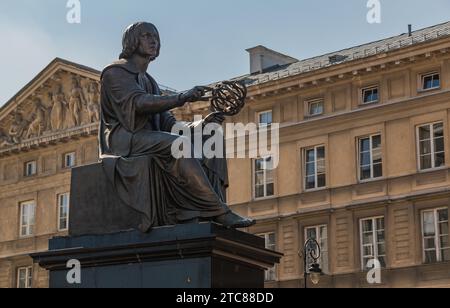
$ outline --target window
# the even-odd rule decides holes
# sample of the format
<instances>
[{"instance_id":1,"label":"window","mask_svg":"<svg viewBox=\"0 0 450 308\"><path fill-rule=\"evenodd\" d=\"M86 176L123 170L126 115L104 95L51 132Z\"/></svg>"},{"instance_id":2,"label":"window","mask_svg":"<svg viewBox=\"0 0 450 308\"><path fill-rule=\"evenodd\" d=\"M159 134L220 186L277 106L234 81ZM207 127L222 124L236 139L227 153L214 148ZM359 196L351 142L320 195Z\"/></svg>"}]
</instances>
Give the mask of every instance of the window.
<instances>
[{"instance_id":1,"label":"window","mask_svg":"<svg viewBox=\"0 0 450 308\"><path fill-rule=\"evenodd\" d=\"M421 76L421 84L422 90L428 90L440 88L440 74L437 72L432 72L434 73L425 74Z\"/></svg>"},{"instance_id":2,"label":"window","mask_svg":"<svg viewBox=\"0 0 450 308\"><path fill-rule=\"evenodd\" d=\"M31 202L27 202L21 203L20 208L20 233L21 237L24 237L33 235L34 231L35 219L35 205L34 201L29 201Z\"/></svg>"},{"instance_id":3,"label":"window","mask_svg":"<svg viewBox=\"0 0 450 308\"><path fill-rule=\"evenodd\" d=\"M445 157L444 134L444 126L442 122L438 123L430 124L418 127L418 136L419 170L424 170L442 167L445 166Z\"/></svg>"},{"instance_id":4,"label":"window","mask_svg":"<svg viewBox=\"0 0 450 308\"><path fill-rule=\"evenodd\" d=\"M376 87L369 87L362 90L362 103L364 104L368 104L377 103L379 100L379 90L378 86L374 86Z\"/></svg>"},{"instance_id":5,"label":"window","mask_svg":"<svg viewBox=\"0 0 450 308\"><path fill-rule=\"evenodd\" d=\"M383 174L382 169L382 154L381 139L381 135L375 135L359 139L359 177L361 181L382 177Z\"/></svg>"},{"instance_id":6,"label":"window","mask_svg":"<svg viewBox=\"0 0 450 308\"><path fill-rule=\"evenodd\" d=\"M422 229L423 239L424 261L426 263L432 263L446 261L450 261L449 225L448 216L448 208L443 208L437 209L422 211Z\"/></svg>"},{"instance_id":7,"label":"window","mask_svg":"<svg viewBox=\"0 0 450 308\"><path fill-rule=\"evenodd\" d=\"M271 156L267 158L263 158L255 160L255 198L262 198L272 196L274 195L274 183L273 160Z\"/></svg>"},{"instance_id":8,"label":"window","mask_svg":"<svg viewBox=\"0 0 450 308\"><path fill-rule=\"evenodd\" d=\"M308 109L308 114L309 116L313 116L322 115L324 112L324 100L322 99L314 99L316 100L312 100L307 103Z\"/></svg>"},{"instance_id":9,"label":"window","mask_svg":"<svg viewBox=\"0 0 450 308\"><path fill-rule=\"evenodd\" d=\"M272 124L273 123L272 112L273 111L267 111L263 112L260 112L258 115L258 122L259 126L268 126Z\"/></svg>"},{"instance_id":10,"label":"window","mask_svg":"<svg viewBox=\"0 0 450 308\"><path fill-rule=\"evenodd\" d=\"M305 229L305 236L306 240L313 239L317 241L320 247L321 253L320 259L318 260L320 267L324 273L329 273L328 248L328 237L327 228L326 224L321 226L317 226L309 227ZM308 254L307 259L307 269L309 269L313 262L312 258ZM313 248L315 247L310 247Z\"/></svg>"},{"instance_id":11,"label":"window","mask_svg":"<svg viewBox=\"0 0 450 308\"><path fill-rule=\"evenodd\" d=\"M69 211L69 193L65 193L65 194L58 195L58 230L61 231L65 231L68 229Z\"/></svg>"},{"instance_id":12,"label":"window","mask_svg":"<svg viewBox=\"0 0 450 308\"><path fill-rule=\"evenodd\" d=\"M305 150L305 190L321 188L326 186L326 177L325 154L325 146L317 146L316 147Z\"/></svg>"},{"instance_id":13,"label":"window","mask_svg":"<svg viewBox=\"0 0 450 308\"><path fill-rule=\"evenodd\" d=\"M363 270L368 270L373 269L367 267L369 261L375 259L376 259L380 262L382 267L386 267L385 256L386 258L385 243L385 228L384 217L376 217L374 218L363 219L360 221L361 239L361 246L362 266Z\"/></svg>"},{"instance_id":14,"label":"window","mask_svg":"<svg viewBox=\"0 0 450 308\"><path fill-rule=\"evenodd\" d=\"M269 250L275 251L276 250L275 233L265 233L267 234L263 234L257 235L260 237L265 239L265 248ZM265 281L275 281L277 277L276 276L276 266L273 267L265 272Z\"/></svg>"},{"instance_id":15,"label":"window","mask_svg":"<svg viewBox=\"0 0 450 308\"><path fill-rule=\"evenodd\" d=\"M32 288L32 268L31 266L29 267L24 267L18 268L17 273L17 288Z\"/></svg>"},{"instance_id":16,"label":"window","mask_svg":"<svg viewBox=\"0 0 450 308\"><path fill-rule=\"evenodd\" d=\"M75 158L76 157L74 152L70 152L72 153L68 153L64 154L64 160L63 167L66 168L70 168L74 167L76 163Z\"/></svg>"},{"instance_id":17,"label":"window","mask_svg":"<svg viewBox=\"0 0 450 308\"><path fill-rule=\"evenodd\" d=\"M28 177L36 175L37 171L37 162L35 161L32 161L25 163L25 170L24 174L27 178Z\"/></svg>"}]
</instances>

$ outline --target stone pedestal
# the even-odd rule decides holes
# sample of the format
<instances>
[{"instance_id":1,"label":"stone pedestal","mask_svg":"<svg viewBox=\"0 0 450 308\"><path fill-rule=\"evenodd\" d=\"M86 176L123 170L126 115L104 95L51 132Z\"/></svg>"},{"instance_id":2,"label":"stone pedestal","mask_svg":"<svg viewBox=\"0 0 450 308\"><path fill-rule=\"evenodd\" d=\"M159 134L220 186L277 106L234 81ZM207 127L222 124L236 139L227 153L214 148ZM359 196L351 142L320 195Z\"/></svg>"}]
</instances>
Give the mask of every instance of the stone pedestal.
<instances>
[{"instance_id":1,"label":"stone pedestal","mask_svg":"<svg viewBox=\"0 0 450 308\"><path fill-rule=\"evenodd\" d=\"M77 236L51 239L48 252L33 254L32 258L42 267L49 270L50 288L262 288L264 284L264 271L280 261L281 254L264 249L264 240L256 236L234 230L227 229L212 223L201 223L158 228L147 234L143 234L138 231L131 231L102 235ZM70 270L66 267L68 260L77 259L81 264L81 284L68 284L66 277Z\"/></svg>"},{"instance_id":2,"label":"stone pedestal","mask_svg":"<svg viewBox=\"0 0 450 308\"><path fill-rule=\"evenodd\" d=\"M135 229L141 222L141 215L121 201L112 184L108 179L101 163L97 163L79 167L72 169L70 205L70 214L69 231L71 236L75 236L91 234L106 234L126 230Z\"/></svg>"}]
</instances>

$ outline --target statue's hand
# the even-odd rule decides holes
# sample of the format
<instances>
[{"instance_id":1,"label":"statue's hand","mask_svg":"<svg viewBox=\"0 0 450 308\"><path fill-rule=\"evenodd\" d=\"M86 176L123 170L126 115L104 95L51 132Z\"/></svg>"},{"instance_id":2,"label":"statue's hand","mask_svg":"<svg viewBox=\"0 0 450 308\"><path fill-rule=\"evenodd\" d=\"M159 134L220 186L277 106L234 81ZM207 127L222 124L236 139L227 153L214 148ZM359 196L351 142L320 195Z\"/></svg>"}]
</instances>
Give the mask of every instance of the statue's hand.
<instances>
[{"instance_id":1,"label":"statue's hand","mask_svg":"<svg viewBox=\"0 0 450 308\"><path fill-rule=\"evenodd\" d=\"M202 100L202 99L209 90L210 92L210 88L202 86L196 86L190 90L181 94L180 93L180 98L181 102L185 103L190 102L196 102Z\"/></svg>"}]
</instances>

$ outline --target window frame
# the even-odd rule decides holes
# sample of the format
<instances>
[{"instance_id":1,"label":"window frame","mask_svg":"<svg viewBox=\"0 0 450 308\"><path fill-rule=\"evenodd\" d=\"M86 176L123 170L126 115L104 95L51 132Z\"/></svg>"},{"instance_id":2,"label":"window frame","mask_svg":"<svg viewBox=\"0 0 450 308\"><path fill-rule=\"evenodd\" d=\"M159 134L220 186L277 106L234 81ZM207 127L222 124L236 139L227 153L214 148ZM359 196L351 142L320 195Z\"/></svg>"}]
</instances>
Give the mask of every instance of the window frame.
<instances>
[{"instance_id":1,"label":"window frame","mask_svg":"<svg viewBox=\"0 0 450 308\"><path fill-rule=\"evenodd\" d=\"M372 181L382 179L384 175L384 171L383 169L384 165L383 144L382 133L376 133L360 137L357 138L357 158L358 178L358 182L363 183ZM370 178L366 179L362 179L362 172L361 168L367 165L362 165L361 156L362 152L361 141L365 139L369 139L369 143L370 165ZM373 138L379 136L380 138L381 164L380 162L378 165L381 165L381 176L377 177L374 176L374 169L375 165L373 161Z\"/></svg>"},{"instance_id":2,"label":"window frame","mask_svg":"<svg viewBox=\"0 0 450 308\"><path fill-rule=\"evenodd\" d=\"M304 191L308 192L318 190L326 189L328 184L327 177L327 159L326 161L327 153L326 147L323 143L322 145L313 146L304 148L303 151L303 187ZM307 175L307 167L308 161L307 152L311 150L314 150L314 167L315 187L313 188L307 188L307 177L311 177ZM318 183L319 183L318 179L319 175L318 170L318 162L319 162L317 153L319 148L323 148L324 150L324 158L319 161L323 160L325 168L325 172L323 174L325 177L325 185L320 187Z\"/></svg>"},{"instance_id":3,"label":"window frame","mask_svg":"<svg viewBox=\"0 0 450 308\"><path fill-rule=\"evenodd\" d=\"M361 89L361 105L367 105L376 104L380 102L380 89L379 85L371 85L373 86L368 86ZM372 91L376 89L377 91L377 100L376 100L365 102L365 93L368 91Z\"/></svg>"},{"instance_id":4,"label":"window frame","mask_svg":"<svg viewBox=\"0 0 450 308\"><path fill-rule=\"evenodd\" d=\"M306 101L306 105L305 103L307 109L306 113L307 117L317 117L325 114L325 99L323 98L313 98L315 99L310 99ZM315 114L311 113L311 108L313 104L322 104L322 111L321 113L317 113Z\"/></svg>"},{"instance_id":5,"label":"window frame","mask_svg":"<svg viewBox=\"0 0 450 308\"><path fill-rule=\"evenodd\" d=\"M441 88L441 84L442 80L441 77L441 73L438 71L431 71L433 72L429 72L420 74L420 83L419 92L424 92L436 90ZM428 77L435 77L433 76L438 75L439 77L439 86L437 86L429 88L425 88L425 79ZM433 79L434 81L434 78Z\"/></svg>"},{"instance_id":6,"label":"window frame","mask_svg":"<svg viewBox=\"0 0 450 308\"><path fill-rule=\"evenodd\" d=\"M417 157L416 155L417 163L417 167L419 172L425 172L442 169L446 167L447 159L446 150L445 145L446 147L445 138L446 138L445 133L446 129L444 121L437 121L435 122L418 125L416 127L416 145ZM421 161L421 157L426 155L421 155L421 142L425 140L420 140L420 129L427 126L431 127L430 132L430 145L431 153L430 151L431 159L431 168L422 168ZM442 166L436 167L436 161L435 156L437 152L435 150L435 142L434 131L434 126L437 124L442 124L443 128L443 136L442 138L444 142L444 151L439 153L444 153L444 165Z\"/></svg>"},{"instance_id":7,"label":"window frame","mask_svg":"<svg viewBox=\"0 0 450 308\"><path fill-rule=\"evenodd\" d=\"M253 170L252 179L253 177L253 199L256 200L262 200L272 198L275 196L275 168L269 169L263 169L259 171L257 171L257 161L260 160L266 160L269 158L274 158L271 156L265 156L267 157L262 157L254 159L253 160L252 168ZM263 172L264 184L262 185L257 185L257 172L261 172L262 171ZM264 186L264 196L258 197L257 194L257 186ZM273 193L272 195L268 195L267 188L271 183L273 186ZM268 171L272 172L272 177L273 181L268 183L267 178L267 173Z\"/></svg>"},{"instance_id":8,"label":"window frame","mask_svg":"<svg viewBox=\"0 0 450 308\"><path fill-rule=\"evenodd\" d=\"M57 222L58 228L58 232L61 232L68 231L69 227L70 209L70 193L63 193L57 195L58 216L58 220ZM65 197L63 196L67 196L67 217L65 218L66 220L66 226L65 228L61 228L61 222L62 218L61 216L61 212L62 204L61 206L62 197Z\"/></svg>"},{"instance_id":9,"label":"window frame","mask_svg":"<svg viewBox=\"0 0 450 308\"><path fill-rule=\"evenodd\" d=\"M19 237L21 238L25 238L34 236L36 223L36 203L33 199L29 201L25 201L20 203L19 206L20 210L19 225ZM34 223L30 224L30 220L29 213L27 213L27 224L24 224L23 218L24 216L24 207L26 206L32 206L33 210L33 222ZM26 228L26 234L22 233L24 228Z\"/></svg>"},{"instance_id":10,"label":"window frame","mask_svg":"<svg viewBox=\"0 0 450 308\"><path fill-rule=\"evenodd\" d=\"M270 127L272 125L273 121L273 110L267 110L263 111L257 112L257 119L258 127ZM270 114L271 120L271 122L269 123L262 123L261 120L261 115L265 115L263 114Z\"/></svg>"},{"instance_id":11,"label":"window frame","mask_svg":"<svg viewBox=\"0 0 450 308\"><path fill-rule=\"evenodd\" d=\"M32 160L24 163L24 177L29 178L27 177L32 177L37 175L37 162L36 160ZM31 173L27 172L29 171L29 166L32 166L32 171Z\"/></svg>"},{"instance_id":12,"label":"window frame","mask_svg":"<svg viewBox=\"0 0 450 308\"><path fill-rule=\"evenodd\" d=\"M76 166L76 152L68 152L63 154L63 169L70 169ZM71 157L72 163L72 165L67 164L67 158L70 157Z\"/></svg>"},{"instance_id":13,"label":"window frame","mask_svg":"<svg viewBox=\"0 0 450 308\"><path fill-rule=\"evenodd\" d=\"M447 217L450 213L449 207L437 207L439 208L425 209L420 212L421 227L422 245L422 260L423 264L433 264L450 261L450 260L443 261L442 256L442 252L443 248L441 246L440 239L442 236L439 229L439 224L440 224L438 215L440 210L447 210ZM433 213L435 233L434 237L435 249L426 249L425 242L426 239L425 234L424 221L424 217L426 212L431 212ZM436 262L430 263L426 261L426 251L436 251ZM450 249L450 244L448 247L443 249ZM449 219L447 219L447 224L449 224ZM447 234L449 238L450 234ZM450 225L447 227L450 228Z\"/></svg>"},{"instance_id":14,"label":"window frame","mask_svg":"<svg viewBox=\"0 0 450 308\"><path fill-rule=\"evenodd\" d=\"M25 266L23 267L18 267L16 271L16 275L17 279L16 284L16 288L21 288L20 286L21 278L20 280L20 275L22 270L25 270L25 289L29 289L32 288L33 282L33 266Z\"/></svg>"},{"instance_id":15,"label":"window frame","mask_svg":"<svg viewBox=\"0 0 450 308\"><path fill-rule=\"evenodd\" d=\"M372 232L373 240L371 244L372 246L372 250L373 258L379 260L380 255L378 249L378 237L377 233L379 232L376 227L378 225L376 224L378 219L383 219L384 225L383 232L384 236L384 240L385 254L381 255L384 259L386 267L387 263L387 252L386 229L386 219L384 215L380 216L375 216L363 218L359 218L359 225L360 247L360 253L361 267L362 271L367 271L366 265L364 260L367 256L364 255L364 246L365 248L363 233L363 222L371 220L373 229ZM383 264L382 267L383 269Z\"/></svg>"},{"instance_id":16,"label":"window frame","mask_svg":"<svg viewBox=\"0 0 450 308\"><path fill-rule=\"evenodd\" d=\"M315 239L321 246L321 241L323 240L320 235L320 229L325 227L326 228L326 232L327 238L326 236L327 248L326 253L327 267L328 268L324 269L323 262L319 257L319 264L323 272L326 274L330 272L329 251L330 246L329 241L329 229L327 224L322 224L320 225L315 225L304 227L304 238L305 242L309 239L308 234L308 230L311 229L315 229L316 235L316 239ZM323 252L324 252L323 247L320 246L321 252L321 257L322 259L324 255ZM304 270L308 272L308 268L310 264L308 262L308 258L307 261L307 268Z\"/></svg>"}]
</instances>

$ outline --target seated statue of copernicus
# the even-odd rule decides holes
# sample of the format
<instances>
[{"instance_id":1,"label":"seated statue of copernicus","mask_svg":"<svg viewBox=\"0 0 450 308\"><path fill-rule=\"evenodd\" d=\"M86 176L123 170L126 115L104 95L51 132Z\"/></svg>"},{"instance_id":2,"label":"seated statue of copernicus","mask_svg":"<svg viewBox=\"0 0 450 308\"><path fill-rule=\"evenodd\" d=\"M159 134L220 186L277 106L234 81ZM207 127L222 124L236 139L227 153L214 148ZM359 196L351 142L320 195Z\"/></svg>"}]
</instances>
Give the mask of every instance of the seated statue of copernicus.
<instances>
[{"instance_id":1,"label":"seated statue of copernicus","mask_svg":"<svg viewBox=\"0 0 450 308\"><path fill-rule=\"evenodd\" d=\"M228 185L227 164L225 158L202 159L188 158L175 159L171 152L173 142L181 136L170 133L176 122L170 110L201 99L206 93L206 87L196 87L179 95L163 96L155 80L147 73L148 65L160 55L160 39L158 31L153 24L140 22L128 27L123 36L123 50L118 61L106 67L101 76L101 121L99 133L100 155L105 172L124 203L142 214L142 223L139 227L142 232L149 232L153 227L197 221L214 221L227 227L236 228L248 227L254 224L253 220L242 217L232 212L227 205L225 192ZM222 124L224 120L223 116L217 115L206 121Z\"/></svg>"}]
</instances>

